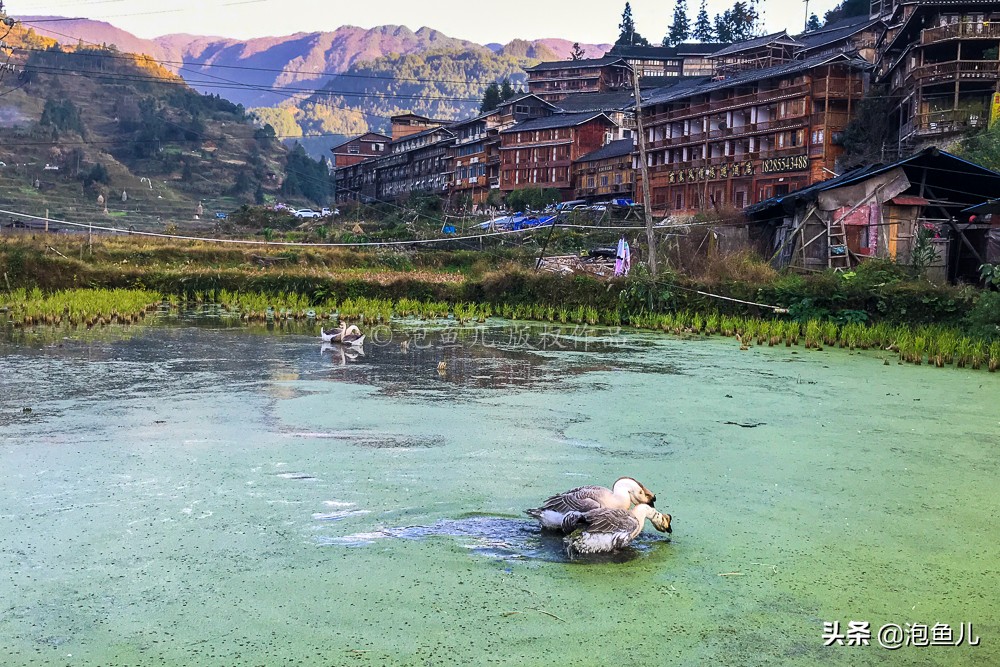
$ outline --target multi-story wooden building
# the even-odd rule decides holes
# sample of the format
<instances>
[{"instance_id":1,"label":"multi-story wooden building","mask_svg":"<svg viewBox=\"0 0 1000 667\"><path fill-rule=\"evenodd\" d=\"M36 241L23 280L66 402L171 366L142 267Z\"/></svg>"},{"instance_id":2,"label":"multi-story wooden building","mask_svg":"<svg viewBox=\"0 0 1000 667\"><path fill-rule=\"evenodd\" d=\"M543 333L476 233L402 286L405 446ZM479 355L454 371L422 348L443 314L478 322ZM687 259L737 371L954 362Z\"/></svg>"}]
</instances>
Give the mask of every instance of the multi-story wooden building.
<instances>
[{"instance_id":1,"label":"multi-story wooden building","mask_svg":"<svg viewBox=\"0 0 1000 667\"><path fill-rule=\"evenodd\" d=\"M398 141L411 135L421 133L431 129L448 125L451 121L433 119L412 113L406 113L397 115L390 118L392 137L392 141Z\"/></svg>"},{"instance_id":2,"label":"multi-story wooden building","mask_svg":"<svg viewBox=\"0 0 1000 667\"><path fill-rule=\"evenodd\" d=\"M577 159L573 165L573 180L575 188L575 199L592 201L634 197L634 171L632 163L633 139L629 138L614 141Z\"/></svg>"},{"instance_id":3,"label":"multi-story wooden building","mask_svg":"<svg viewBox=\"0 0 1000 667\"><path fill-rule=\"evenodd\" d=\"M787 61L778 65L684 82L653 92L642 106L648 153L652 206L657 211L687 212L712 207L741 207L823 180L832 174L837 156L842 152L835 139L850 120L852 109L864 95L867 63L856 56L837 54ZM750 58L752 68L760 59Z\"/></svg>"},{"instance_id":4,"label":"multi-story wooden building","mask_svg":"<svg viewBox=\"0 0 1000 667\"><path fill-rule=\"evenodd\" d=\"M876 47L878 40L885 28L883 21L877 17L860 16L847 18L827 24L820 28L797 36L793 38L802 45L795 52L801 58L819 55L829 55L839 53L853 53L873 64L877 57Z\"/></svg>"},{"instance_id":5,"label":"multi-story wooden building","mask_svg":"<svg viewBox=\"0 0 1000 667\"><path fill-rule=\"evenodd\" d=\"M332 148L334 168L350 166L371 158L384 155L392 138L378 133L370 132L347 141Z\"/></svg>"},{"instance_id":6,"label":"multi-story wooden building","mask_svg":"<svg viewBox=\"0 0 1000 667\"><path fill-rule=\"evenodd\" d=\"M713 43L684 43L674 46L655 46L647 47L624 45L616 45L605 56L610 57L621 57L635 70L639 73L640 79L654 77L694 77L710 75L714 73L715 64L711 57L716 52L730 45Z\"/></svg>"},{"instance_id":7,"label":"multi-story wooden building","mask_svg":"<svg viewBox=\"0 0 1000 667\"><path fill-rule=\"evenodd\" d=\"M623 57L607 56L599 59L585 59L574 61L565 61L545 62L527 69L529 92L549 102L557 102L571 93L596 92L603 93L627 89L633 86L631 67Z\"/></svg>"},{"instance_id":8,"label":"multi-story wooden building","mask_svg":"<svg viewBox=\"0 0 1000 667\"><path fill-rule=\"evenodd\" d=\"M446 194L453 175L448 149L455 140L455 134L446 128L438 127L404 137L391 143L385 155L335 170L336 196L338 202L357 200L369 202L399 200L414 191L425 191L441 195Z\"/></svg>"},{"instance_id":9,"label":"multi-story wooden building","mask_svg":"<svg viewBox=\"0 0 1000 667\"><path fill-rule=\"evenodd\" d=\"M995 0L944 0L928 1L906 0L875 0L872 14L883 19L888 27L879 44L878 80L888 86L890 96L896 101L900 128L898 142L902 153L933 144L946 144L969 132L983 127L988 123L993 95L1000 84L1000 7Z\"/></svg>"},{"instance_id":10,"label":"multi-story wooden building","mask_svg":"<svg viewBox=\"0 0 1000 667\"><path fill-rule=\"evenodd\" d=\"M558 110L555 106L531 94L519 96L502 104L497 108L470 119L452 124L448 127L456 136L455 143L448 149L454 172L449 194L454 198L467 197L474 206L479 206L487 200L491 191L500 190L501 137L499 131L513 126L517 123L550 116Z\"/></svg>"},{"instance_id":11,"label":"multi-story wooden building","mask_svg":"<svg viewBox=\"0 0 1000 667\"><path fill-rule=\"evenodd\" d=\"M575 114L558 114L545 118L530 120L501 131L501 191L507 192L528 187L553 188L561 191L565 200L573 197L572 165L575 160L601 147L614 135L615 123L602 112Z\"/></svg>"}]
</instances>

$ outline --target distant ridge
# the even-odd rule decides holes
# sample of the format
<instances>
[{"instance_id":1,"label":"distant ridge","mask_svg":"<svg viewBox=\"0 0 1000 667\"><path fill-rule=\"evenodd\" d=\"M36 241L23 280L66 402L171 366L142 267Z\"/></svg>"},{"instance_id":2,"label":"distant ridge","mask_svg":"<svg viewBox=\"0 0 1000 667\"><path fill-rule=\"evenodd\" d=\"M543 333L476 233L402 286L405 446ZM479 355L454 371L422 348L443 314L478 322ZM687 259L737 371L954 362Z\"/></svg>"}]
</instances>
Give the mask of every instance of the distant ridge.
<instances>
[{"instance_id":1,"label":"distant ridge","mask_svg":"<svg viewBox=\"0 0 1000 667\"><path fill-rule=\"evenodd\" d=\"M34 21L53 17L19 17L37 33L69 45L76 44L79 39L89 43L115 45L120 51L146 54L158 60L174 62L165 66L183 77L198 90L217 94L248 107L276 106L287 101L288 95L258 89L262 88L320 88L335 75L346 72L353 66L396 54L403 56L443 50L454 51L489 52L512 57L542 60L569 59L574 42L564 39L515 40L505 45L494 43L483 45L451 37L429 27L412 30L406 26L388 25L368 29L346 25L332 31L238 40L232 38L186 34L171 34L151 39L140 38L107 22L81 18L51 23ZM610 48L609 44L580 44L587 57L599 57ZM255 87L259 90L234 88L233 84ZM217 79L221 85L214 87L208 82ZM226 66L231 69L203 65Z\"/></svg>"}]
</instances>

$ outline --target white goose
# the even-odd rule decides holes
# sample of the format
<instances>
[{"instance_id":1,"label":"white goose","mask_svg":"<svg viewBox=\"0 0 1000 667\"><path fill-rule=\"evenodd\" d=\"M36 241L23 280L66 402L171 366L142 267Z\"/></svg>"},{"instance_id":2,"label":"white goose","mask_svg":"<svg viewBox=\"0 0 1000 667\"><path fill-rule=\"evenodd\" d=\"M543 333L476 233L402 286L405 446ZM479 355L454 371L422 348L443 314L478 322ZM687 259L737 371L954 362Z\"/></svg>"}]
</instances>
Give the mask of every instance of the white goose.
<instances>
[{"instance_id":1,"label":"white goose","mask_svg":"<svg viewBox=\"0 0 1000 667\"><path fill-rule=\"evenodd\" d=\"M540 507L526 510L525 513L539 521L543 529L554 530L563 530L563 520L568 512L584 512L602 508L627 510L634 504L647 504L652 507L656 498L655 494L634 478L622 477L615 482L612 489L598 486L585 486L576 488L548 498Z\"/></svg>"},{"instance_id":2,"label":"white goose","mask_svg":"<svg viewBox=\"0 0 1000 667\"><path fill-rule=\"evenodd\" d=\"M571 512L566 515L563 524L565 532L574 531L564 539L567 553L570 557L580 554L606 553L621 549L629 545L642 530L648 517L656 529L661 532L672 533L671 516L660 512L646 504L638 504L630 510L612 509L598 509L583 513Z\"/></svg>"},{"instance_id":3,"label":"white goose","mask_svg":"<svg viewBox=\"0 0 1000 667\"><path fill-rule=\"evenodd\" d=\"M363 345L365 337L356 325L352 325L348 326L345 321L341 321L339 329L328 333L321 327L321 339L327 343L337 343L359 347Z\"/></svg>"}]
</instances>

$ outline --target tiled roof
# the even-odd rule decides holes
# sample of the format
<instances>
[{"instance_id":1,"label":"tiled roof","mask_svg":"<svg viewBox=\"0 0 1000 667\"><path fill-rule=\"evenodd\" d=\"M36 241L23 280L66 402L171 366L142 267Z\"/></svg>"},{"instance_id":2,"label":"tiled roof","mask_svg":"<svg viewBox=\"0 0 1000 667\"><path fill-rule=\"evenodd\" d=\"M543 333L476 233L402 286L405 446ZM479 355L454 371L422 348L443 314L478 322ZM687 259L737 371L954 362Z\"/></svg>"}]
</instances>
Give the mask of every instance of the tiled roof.
<instances>
[{"instance_id":1,"label":"tiled roof","mask_svg":"<svg viewBox=\"0 0 1000 667\"><path fill-rule=\"evenodd\" d=\"M627 66L626 60L619 56L607 56L597 59L568 60L560 61L544 62L530 68L526 68L525 72L565 69L576 69L602 67L619 63L623 66Z\"/></svg>"},{"instance_id":2,"label":"tiled roof","mask_svg":"<svg viewBox=\"0 0 1000 667\"><path fill-rule=\"evenodd\" d=\"M818 30L799 35L794 38L802 44L804 50L814 50L847 38L853 35L868 29L872 26L881 22L880 19L871 19L866 16L862 16L842 20Z\"/></svg>"},{"instance_id":3,"label":"tiled roof","mask_svg":"<svg viewBox=\"0 0 1000 667\"><path fill-rule=\"evenodd\" d=\"M576 162L591 162L628 156L633 152L634 144L632 138L628 138L611 142L597 150L580 157Z\"/></svg>"},{"instance_id":4,"label":"tiled roof","mask_svg":"<svg viewBox=\"0 0 1000 667\"><path fill-rule=\"evenodd\" d=\"M387 142L391 142L391 137L379 133L369 132L362 135L354 136L332 147L330 150L334 152L339 148L341 148L355 141L364 139L368 137L375 137L377 141Z\"/></svg>"},{"instance_id":5,"label":"tiled roof","mask_svg":"<svg viewBox=\"0 0 1000 667\"><path fill-rule=\"evenodd\" d=\"M607 93L580 93L570 94L560 101L553 103L564 112L618 111L627 108L634 108L634 94L630 92L611 92Z\"/></svg>"},{"instance_id":6,"label":"tiled roof","mask_svg":"<svg viewBox=\"0 0 1000 667\"><path fill-rule=\"evenodd\" d=\"M568 127L574 127L598 118L602 118L610 124L615 124L603 112L591 112L589 113L564 113L542 118L534 119L523 122L501 131L501 134L516 132L541 130Z\"/></svg>"},{"instance_id":7,"label":"tiled roof","mask_svg":"<svg viewBox=\"0 0 1000 667\"><path fill-rule=\"evenodd\" d=\"M862 59L842 54L825 54L786 63L768 68L747 70L725 78L706 77L685 80L675 85L650 92L648 99L644 100L643 106L664 103L696 95L776 77L787 76L835 61L840 60L858 67L870 67L870 64Z\"/></svg>"},{"instance_id":8,"label":"tiled roof","mask_svg":"<svg viewBox=\"0 0 1000 667\"><path fill-rule=\"evenodd\" d=\"M782 30L780 32L741 42L736 43L715 52L710 55L714 58L727 56L763 47L776 42L780 42L794 46L800 45L796 40L788 36L786 31Z\"/></svg>"},{"instance_id":9,"label":"tiled roof","mask_svg":"<svg viewBox=\"0 0 1000 667\"><path fill-rule=\"evenodd\" d=\"M606 55L628 58L645 59L659 59L676 58L686 55L709 55L729 45L714 43L684 43L674 46L652 46L648 47L621 45L614 46Z\"/></svg>"}]
</instances>

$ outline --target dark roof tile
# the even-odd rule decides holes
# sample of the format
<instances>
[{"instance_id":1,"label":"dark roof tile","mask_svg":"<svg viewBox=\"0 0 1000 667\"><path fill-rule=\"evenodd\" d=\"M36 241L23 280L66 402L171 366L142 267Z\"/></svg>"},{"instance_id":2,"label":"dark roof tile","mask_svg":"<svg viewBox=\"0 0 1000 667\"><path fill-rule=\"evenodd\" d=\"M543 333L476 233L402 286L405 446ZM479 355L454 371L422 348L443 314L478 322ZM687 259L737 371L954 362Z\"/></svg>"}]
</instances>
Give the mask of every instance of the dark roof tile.
<instances>
[{"instance_id":1,"label":"dark roof tile","mask_svg":"<svg viewBox=\"0 0 1000 667\"><path fill-rule=\"evenodd\" d=\"M597 150L580 157L576 162L590 162L623 157L633 154L634 143L631 138L627 138L610 142L610 143Z\"/></svg>"}]
</instances>

